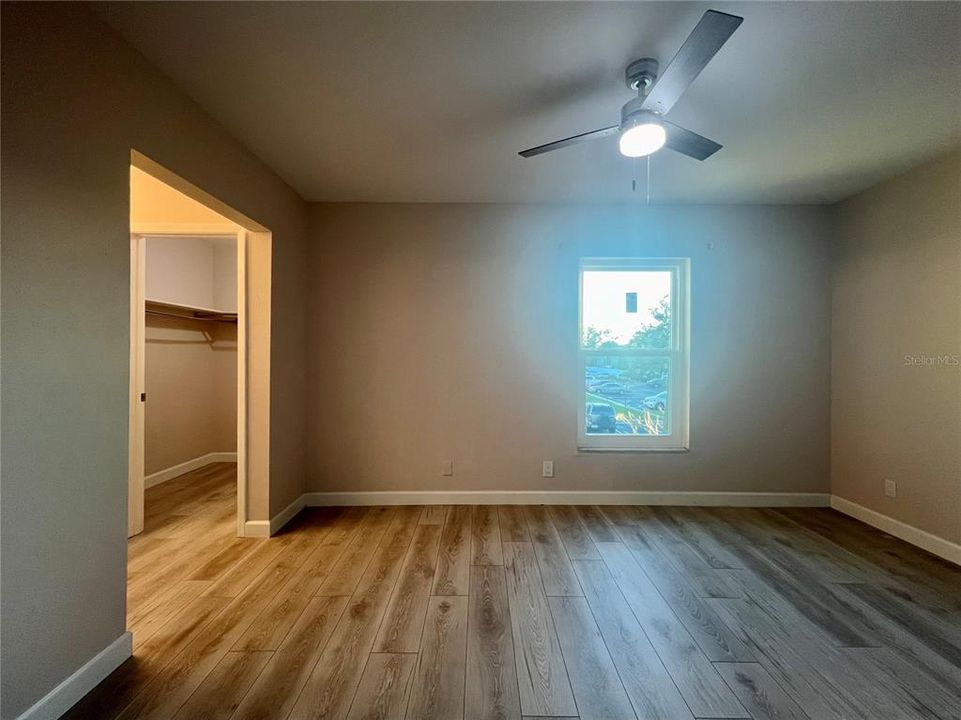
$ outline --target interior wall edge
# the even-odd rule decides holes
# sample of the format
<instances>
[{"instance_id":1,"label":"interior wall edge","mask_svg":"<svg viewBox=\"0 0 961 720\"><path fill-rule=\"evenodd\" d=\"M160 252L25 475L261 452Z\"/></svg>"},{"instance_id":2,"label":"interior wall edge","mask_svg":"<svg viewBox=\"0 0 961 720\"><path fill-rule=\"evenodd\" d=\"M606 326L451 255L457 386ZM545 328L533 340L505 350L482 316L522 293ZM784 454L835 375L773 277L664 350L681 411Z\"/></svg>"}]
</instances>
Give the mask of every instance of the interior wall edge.
<instances>
[{"instance_id":1,"label":"interior wall edge","mask_svg":"<svg viewBox=\"0 0 961 720\"><path fill-rule=\"evenodd\" d=\"M57 720L120 665L133 655L133 637L131 631L127 631L98 653L28 709L18 716L15 720Z\"/></svg>"}]
</instances>

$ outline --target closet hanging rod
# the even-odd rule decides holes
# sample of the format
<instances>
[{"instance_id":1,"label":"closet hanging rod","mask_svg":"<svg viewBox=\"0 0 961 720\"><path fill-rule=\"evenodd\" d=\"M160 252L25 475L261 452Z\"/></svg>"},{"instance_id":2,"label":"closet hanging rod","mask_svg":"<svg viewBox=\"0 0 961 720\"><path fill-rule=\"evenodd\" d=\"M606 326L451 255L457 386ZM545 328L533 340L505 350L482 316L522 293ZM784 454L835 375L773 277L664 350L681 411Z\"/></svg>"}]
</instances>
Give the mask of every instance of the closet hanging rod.
<instances>
[{"instance_id":1,"label":"closet hanging rod","mask_svg":"<svg viewBox=\"0 0 961 720\"><path fill-rule=\"evenodd\" d=\"M215 314L203 315L199 314L189 315L167 312L148 308L144 311L147 314L174 318L201 321L210 321L230 323L236 323L237 319L235 315L221 314Z\"/></svg>"}]
</instances>

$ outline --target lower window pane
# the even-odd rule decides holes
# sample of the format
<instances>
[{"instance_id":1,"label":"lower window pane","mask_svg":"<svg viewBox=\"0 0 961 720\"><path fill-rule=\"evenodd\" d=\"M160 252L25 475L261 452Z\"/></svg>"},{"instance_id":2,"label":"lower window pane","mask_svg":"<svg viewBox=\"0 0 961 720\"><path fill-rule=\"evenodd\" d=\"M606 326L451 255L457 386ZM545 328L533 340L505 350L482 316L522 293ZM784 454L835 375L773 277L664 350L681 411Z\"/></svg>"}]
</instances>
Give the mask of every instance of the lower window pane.
<instances>
[{"instance_id":1,"label":"lower window pane","mask_svg":"<svg viewBox=\"0 0 961 720\"><path fill-rule=\"evenodd\" d=\"M671 433L668 394L670 386L670 359L666 358L607 356L588 356L585 370L585 428L587 435L667 435Z\"/></svg>"}]
</instances>

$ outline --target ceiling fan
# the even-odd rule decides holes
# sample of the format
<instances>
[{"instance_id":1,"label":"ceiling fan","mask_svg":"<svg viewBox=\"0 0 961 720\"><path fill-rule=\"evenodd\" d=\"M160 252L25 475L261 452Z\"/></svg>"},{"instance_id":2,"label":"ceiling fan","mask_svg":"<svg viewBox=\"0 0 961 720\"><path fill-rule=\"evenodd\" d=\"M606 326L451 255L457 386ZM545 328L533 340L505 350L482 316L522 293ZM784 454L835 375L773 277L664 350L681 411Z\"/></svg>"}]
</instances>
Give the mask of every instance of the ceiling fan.
<instances>
[{"instance_id":1,"label":"ceiling fan","mask_svg":"<svg viewBox=\"0 0 961 720\"><path fill-rule=\"evenodd\" d=\"M669 122L664 118L685 91L743 21L743 18L714 10L707 10L662 74L658 76L659 63L655 58L642 58L627 65L625 76L628 87L639 94L622 107L620 124L586 132L563 139L521 151L519 155L528 158L578 143L620 134L619 144L620 152L627 157L640 157L652 154L664 146L698 160L704 160L719 150L721 145L698 134Z\"/></svg>"}]
</instances>

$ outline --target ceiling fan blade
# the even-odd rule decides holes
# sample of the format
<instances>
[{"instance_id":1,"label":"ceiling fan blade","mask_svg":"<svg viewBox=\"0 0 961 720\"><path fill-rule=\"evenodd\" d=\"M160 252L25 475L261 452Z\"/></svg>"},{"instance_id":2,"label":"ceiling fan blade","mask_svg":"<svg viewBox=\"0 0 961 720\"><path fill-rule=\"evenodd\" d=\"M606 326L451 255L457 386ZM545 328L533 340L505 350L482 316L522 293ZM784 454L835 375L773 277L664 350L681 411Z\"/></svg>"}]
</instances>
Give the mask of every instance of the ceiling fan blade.
<instances>
[{"instance_id":1,"label":"ceiling fan blade","mask_svg":"<svg viewBox=\"0 0 961 720\"><path fill-rule=\"evenodd\" d=\"M527 149L518 153L521 156L527 158L586 141L603 138L618 133L620 129L619 125L616 125L583 133L550 143Z\"/></svg>"},{"instance_id":2,"label":"ceiling fan blade","mask_svg":"<svg viewBox=\"0 0 961 720\"><path fill-rule=\"evenodd\" d=\"M662 121L666 132L666 139L665 146L675 151L701 161L709 157L722 148L722 145L691 131L666 121Z\"/></svg>"},{"instance_id":3,"label":"ceiling fan blade","mask_svg":"<svg viewBox=\"0 0 961 720\"><path fill-rule=\"evenodd\" d=\"M642 104L642 108L662 114L667 113L742 22L744 18L713 10L707 10L670 63L659 77Z\"/></svg>"}]
</instances>

